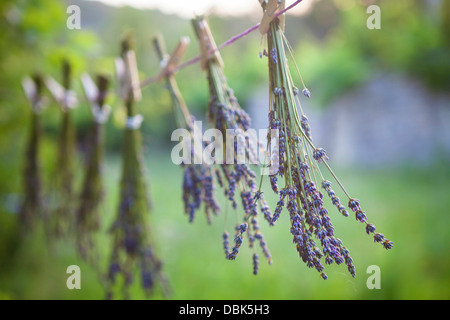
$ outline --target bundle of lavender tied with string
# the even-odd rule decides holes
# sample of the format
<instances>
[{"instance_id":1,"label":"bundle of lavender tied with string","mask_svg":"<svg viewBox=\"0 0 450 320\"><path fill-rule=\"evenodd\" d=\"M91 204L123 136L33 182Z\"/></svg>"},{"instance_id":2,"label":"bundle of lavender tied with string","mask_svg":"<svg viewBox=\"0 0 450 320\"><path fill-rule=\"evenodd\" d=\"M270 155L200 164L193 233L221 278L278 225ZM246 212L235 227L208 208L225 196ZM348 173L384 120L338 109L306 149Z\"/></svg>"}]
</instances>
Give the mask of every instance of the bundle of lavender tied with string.
<instances>
[{"instance_id":1,"label":"bundle of lavender tied with string","mask_svg":"<svg viewBox=\"0 0 450 320\"><path fill-rule=\"evenodd\" d=\"M72 110L79 104L75 92L71 90L72 84L72 66L68 60L64 60L62 64L62 86L51 77L46 77L45 84L56 102L60 106L62 113L62 118L61 131L58 144L58 154L56 170L54 177L55 181L55 185L52 191L54 195L55 205L54 211L48 214L48 222L46 225L49 229L49 235L57 237L63 237L73 230L71 230L73 224L75 195L74 187L76 176L75 172L77 168L76 157L76 130L72 115Z\"/></svg>"},{"instance_id":2,"label":"bundle of lavender tied with string","mask_svg":"<svg viewBox=\"0 0 450 320\"><path fill-rule=\"evenodd\" d=\"M280 18L272 19L275 13L284 8L284 1L272 1L260 0L266 18L269 23L261 24L260 30L263 35L267 33L267 49L259 56L266 56L268 60L269 78L269 128L278 130L279 154L272 154L271 160L278 168L277 173L270 175L270 181L273 191L280 196L272 218L272 224L276 223L284 207L288 210L291 226L290 231L299 256L308 267L314 268L321 274L322 278L327 279L321 259L324 258L326 264L346 264L350 274L355 277L355 268L348 249L344 246L341 240L335 236L334 228L325 205L323 193L319 190L321 186L332 203L343 216L349 216L349 212L332 188L331 182L325 179L320 169L320 163L324 166L336 181L343 192L348 198L348 208L354 212L356 220L364 224L366 233L373 234L374 241L382 244L384 248L389 249L393 248L393 242L385 238L383 234L375 232L375 226L367 221L366 213L362 209L358 200L350 196L329 166L325 150L316 147L312 141L311 131L307 118L302 109L299 97L300 91L294 84L287 61L286 50L292 55L292 51L284 35L284 20ZM306 97L310 97L310 92L305 86L298 71L303 86L302 92ZM284 188L278 188L278 178L282 178L284 182Z\"/></svg>"},{"instance_id":3,"label":"bundle of lavender tied with string","mask_svg":"<svg viewBox=\"0 0 450 320\"><path fill-rule=\"evenodd\" d=\"M123 276L123 293L125 298L129 299L129 288L132 283L136 269L140 270L141 278L141 285L147 296L151 295L157 286L161 287L163 295L168 295L168 283L164 273L162 263L157 254L152 232L149 221L150 203L147 186L144 177L144 169L140 128L143 118L137 111L136 102L140 100L140 93L135 54L131 47L131 40L127 37L122 43L121 57L116 60L116 66L119 83L120 94L127 111L127 120L124 132L123 151L123 167L118 215L111 228L113 239L113 246L109 265L107 298L113 298L113 287L119 274Z\"/></svg>"},{"instance_id":4,"label":"bundle of lavender tied with string","mask_svg":"<svg viewBox=\"0 0 450 320\"><path fill-rule=\"evenodd\" d=\"M43 83L42 75L36 74L31 77L25 77L22 82L23 88L31 108L31 119L30 128L25 157L25 168L23 177L24 181L24 198L19 211L20 227L27 233L34 225L36 218L41 218L44 203L43 199L42 188L41 165L39 157L39 151L41 143L42 130L40 120L40 114L46 101L42 95Z\"/></svg>"},{"instance_id":5,"label":"bundle of lavender tied with string","mask_svg":"<svg viewBox=\"0 0 450 320\"><path fill-rule=\"evenodd\" d=\"M180 164L184 168L183 183L183 201L185 214L187 214L191 223L194 221L196 213L203 206L206 218L210 225L212 222L212 215L217 215L220 211L220 207L214 195L215 187L214 177L219 174L218 169L207 163L200 160L201 154L199 156L194 147L194 140L195 134L199 128L195 128L195 118L191 115L183 98L180 92L174 75L171 70L182 56L189 42L189 38L185 37L181 38L178 45L170 57L166 52L164 41L162 35L157 35L153 41L154 47L163 67L160 74L162 78L166 78L166 87L170 94L172 102L172 107L176 125L180 129L187 130L190 137L189 141L183 141L188 152L189 159L182 160Z\"/></svg>"},{"instance_id":6,"label":"bundle of lavender tied with string","mask_svg":"<svg viewBox=\"0 0 450 320\"><path fill-rule=\"evenodd\" d=\"M94 245L94 233L100 229L100 223L101 217L100 212L101 206L104 196L104 188L102 178L103 154L104 134L103 129L104 125L108 119L111 110L110 106L105 103L107 96L107 90L109 83L109 77L102 75L97 75L97 85L88 74L83 74L81 79L87 100L88 100L93 118L93 123L88 138L89 143L87 155L86 166L84 181L82 190L80 194L78 210L76 211L75 224L78 251L83 258L92 264L96 265L97 259L96 249Z\"/></svg>"},{"instance_id":7,"label":"bundle of lavender tied with string","mask_svg":"<svg viewBox=\"0 0 450 320\"><path fill-rule=\"evenodd\" d=\"M230 146L225 143L224 148L227 158L226 162L215 163L218 184L224 188L226 196L231 203L233 208L236 212L236 223L234 235L234 246L230 248L229 234L225 229L223 235L223 243L226 259L235 260L243 243L245 234L247 234L249 247L253 250L254 275L258 273L259 256L256 252L255 243L259 244L268 263L272 264L272 258L266 242L261 232L258 219L261 213L267 221L272 222L272 216L269 207L259 191L256 182L256 174L247 163L237 160L242 158L248 159L250 163L256 164L255 157L258 151L258 146L248 141L250 137L238 134ZM251 121L247 113L240 107L232 90L228 85L223 70L223 62L220 55L217 51L208 23L204 17L198 17L192 20L199 42L202 54L202 68L206 70L209 86L210 100L207 115L209 122L213 128L218 129L225 136L228 131L245 132L250 129ZM238 195L242 204L243 216L239 217L237 210L238 206ZM248 145L250 148L242 148L237 145ZM229 161L228 155L231 155L231 161Z\"/></svg>"}]
</instances>

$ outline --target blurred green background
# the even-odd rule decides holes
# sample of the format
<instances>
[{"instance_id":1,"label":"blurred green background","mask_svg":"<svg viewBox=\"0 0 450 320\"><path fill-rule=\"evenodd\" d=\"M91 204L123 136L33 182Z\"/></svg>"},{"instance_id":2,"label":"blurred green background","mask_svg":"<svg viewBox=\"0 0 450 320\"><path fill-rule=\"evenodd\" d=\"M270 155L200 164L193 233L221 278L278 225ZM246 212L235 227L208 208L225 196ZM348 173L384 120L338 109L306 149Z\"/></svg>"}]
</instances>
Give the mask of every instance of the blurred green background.
<instances>
[{"instance_id":1,"label":"blurred green background","mask_svg":"<svg viewBox=\"0 0 450 320\"><path fill-rule=\"evenodd\" d=\"M170 98L162 83L143 88L144 97L138 108L145 118L142 128L148 181L154 205L151 218L158 249L174 292L170 299L450 299L450 236L447 229L450 224L450 154L448 145L434 145L434 138L415 144L417 157L429 152L427 161L417 163L412 155L389 165L339 162L334 168L349 192L361 201L369 218L395 245L389 252L376 245L354 218L344 218L334 211L330 212L336 232L350 251L355 262L357 275L354 280L343 266L327 266L328 281L322 281L316 271L308 269L297 255L289 233L289 219L284 214L275 228L260 223L275 262L270 267L261 261L259 276L252 275L251 253L244 245L236 262L224 260L221 237L224 226L224 215L217 217L211 227L199 214L194 224L189 224L183 212L182 193L182 169L172 164L170 135L175 126L171 112ZM188 35L192 40L185 59L198 55L197 43L189 20L155 10L140 10L130 7L111 7L93 1L21 0L0 2L0 299L103 299L105 294L96 271L77 257L71 238L49 247L41 223L28 236L19 236L17 209L21 201L24 154L30 111L20 84L22 77L37 71L60 80L60 66L62 58L69 58L73 65L76 79L87 70L91 75L101 71L114 77L114 62L122 36L130 31L134 35L141 78L156 74L159 64L151 44L151 37L161 31L170 51L181 36ZM450 12L449 1L400 0L390 1L314 1L309 11L300 16L287 15L286 37L292 45L303 76L314 95L314 107L325 112L346 93L357 91L380 73L393 74L415 81L430 96L437 97L444 109L439 114L449 115L450 105ZM243 108L250 105L258 91L266 86L267 65L259 59L260 37L255 33L222 50L226 75ZM117 95L113 91L110 100L114 110L112 119L106 126L106 159L104 175L107 187L102 234L98 235L103 257L107 257L110 249L108 229L117 209L119 190L123 110ZM197 64L178 72L177 79L182 93L192 113L202 119L208 102L205 76ZM44 138L41 154L45 182L51 181L56 157L56 142L59 134L60 112L53 103L43 113ZM221 43L258 22L258 16L212 16L208 17L217 43ZM77 127L78 163L82 163L88 129L92 121L87 104L82 100L74 114ZM366 7L372 3L381 7L382 30L366 29ZM82 14L82 30L68 30L66 26L68 4L79 4ZM66 268L73 264L80 265L82 272L82 290L68 290ZM381 268L381 290L370 290L366 287L367 269L372 264ZM438 138L449 142L450 132L445 130L450 117L438 117L445 126ZM277 201L265 184L265 196L273 210ZM132 298L144 298L138 285L133 288ZM74 88L82 98L81 86L77 80ZM348 123L336 123L336 127L349 127ZM100 261L106 271L106 258ZM398 116L407 118L413 115L406 113ZM383 91L375 93L381 96L389 94ZM396 135L388 137L395 144ZM404 152L400 143L397 152ZM411 130L400 126L399 131Z\"/></svg>"}]
</instances>

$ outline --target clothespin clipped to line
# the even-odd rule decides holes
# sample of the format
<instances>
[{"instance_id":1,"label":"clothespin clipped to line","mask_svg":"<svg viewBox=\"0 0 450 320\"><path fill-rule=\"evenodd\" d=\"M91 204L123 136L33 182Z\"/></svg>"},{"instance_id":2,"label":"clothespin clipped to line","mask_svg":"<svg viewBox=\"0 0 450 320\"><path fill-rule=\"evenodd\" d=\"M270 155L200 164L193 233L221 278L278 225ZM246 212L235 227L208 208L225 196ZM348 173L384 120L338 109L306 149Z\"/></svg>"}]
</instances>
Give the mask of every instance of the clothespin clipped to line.
<instances>
[{"instance_id":1,"label":"clothespin clipped to line","mask_svg":"<svg viewBox=\"0 0 450 320\"><path fill-rule=\"evenodd\" d=\"M44 81L47 88L56 102L60 105L64 112L69 111L67 110L74 109L78 105L78 101L76 97L75 92L71 90L67 90L54 79L48 75Z\"/></svg>"},{"instance_id":2,"label":"clothespin clipped to line","mask_svg":"<svg viewBox=\"0 0 450 320\"><path fill-rule=\"evenodd\" d=\"M127 100L131 98L135 101L140 101L142 97L140 86L136 57L134 50L128 50L123 53L122 57L118 57L115 61L116 73L118 79L120 96L123 100Z\"/></svg>"},{"instance_id":3,"label":"clothespin clipped to line","mask_svg":"<svg viewBox=\"0 0 450 320\"><path fill-rule=\"evenodd\" d=\"M207 20L203 17L199 17L198 19L195 19L194 29L195 28L199 40L201 55L201 66L203 70L207 69L208 63L211 60L215 60L222 68L224 64L213 37Z\"/></svg>"},{"instance_id":4,"label":"clothespin clipped to line","mask_svg":"<svg viewBox=\"0 0 450 320\"><path fill-rule=\"evenodd\" d=\"M92 114L96 123L100 124L104 124L108 119L112 108L104 103L108 81L107 77L99 76L98 79L98 87L94 82L90 76L86 73L84 73L81 78L81 82L87 99L91 107Z\"/></svg>"},{"instance_id":5,"label":"clothespin clipped to line","mask_svg":"<svg viewBox=\"0 0 450 320\"><path fill-rule=\"evenodd\" d=\"M177 67L183 56L190 41L188 37L182 37L179 41L177 46L172 53L172 55L168 55L166 52L163 36L160 34L153 39L153 44L158 57L160 59L161 63L163 69L161 70L160 75L167 79L167 88L170 92L173 100L178 102L177 104L182 113L187 125L190 126L192 121L191 116L183 99L179 90L176 82L173 76ZM176 112L176 108L174 111Z\"/></svg>"},{"instance_id":6,"label":"clothespin clipped to line","mask_svg":"<svg viewBox=\"0 0 450 320\"><path fill-rule=\"evenodd\" d=\"M264 14L262 19L260 23L259 30L262 35L264 35L268 32L270 28L270 24L273 20L276 13L281 11L285 9L285 0L260 0L261 6L265 2ZM281 30L284 32L285 21L285 17L284 13L279 16L280 26Z\"/></svg>"},{"instance_id":7,"label":"clothespin clipped to line","mask_svg":"<svg viewBox=\"0 0 450 320\"><path fill-rule=\"evenodd\" d=\"M39 75L35 75L32 77L27 76L22 79L21 83L26 97L30 104L31 108L34 113L39 113L46 106L47 102L45 98L41 96L42 86L43 86L42 79Z\"/></svg>"},{"instance_id":8,"label":"clothespin clipped to line","mask_svg":"<svg viewBox=\"0 0 450 320\"><path fill-rule=\"evenodd\" d=\"M171 55L167 57L167 56L161 61L161 65L162 69L157 77L158 81L168 76L173 73L175 69L180 63L185 53L190 42L189 37L182 37L179 41L177 45Z\"/></svg>"},{"instance_id":9,"label":"clothespin clipped to line","mask_svg":"<svg viewBox=\"0 0 450 320\"><path fill-rule=\"evenodd\" d=\"M70 85L71 65L67 60L64 60L62 65L63 81L63 86L59 83L53 78L50 76L45 77L44 80L45 85L54 99L61 108L63 112L67 112L72 109L73 109L78 105L78 101L75 92L69 89Z\"/></svg>"},{"instance_id":10,"label":"clothespin clipped to line","mask_svg":"<svg viewBox=\"0 0 450 320\"><path fill-rule=\"evenodd\" d=\"M159 59L162 57L161 62L160 60L161 69L158 75L149 78L145 80L140 83L140 87L143 87L149 84L154 82L158 82L174 73L176 69L180 63L185 53L190 42L189 37L181 37L177 45L170 56L166 54L165 49L159 48L161 50ZM160 40L160 44L162 43Z\"/></svg>"}]
</instances>

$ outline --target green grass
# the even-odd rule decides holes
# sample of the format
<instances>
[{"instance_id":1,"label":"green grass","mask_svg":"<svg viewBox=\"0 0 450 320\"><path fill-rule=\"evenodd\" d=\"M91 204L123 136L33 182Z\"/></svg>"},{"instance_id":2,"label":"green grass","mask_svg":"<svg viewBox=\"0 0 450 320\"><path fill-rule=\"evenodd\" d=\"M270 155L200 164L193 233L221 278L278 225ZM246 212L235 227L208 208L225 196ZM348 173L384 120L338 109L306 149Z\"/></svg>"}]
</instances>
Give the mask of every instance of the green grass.
<instances>
[{"instance_id":1,"label":"green grass","mask_svg":"<svg viewBox=\"0 0 450 320\"><path fill-rule=\"evenodd\" d=\"M207 225L205 217L199 213L193 224L188 223L188 218L183 213L183 205L181 200L182 170L170 162L170 151L146 152L147 175L153 206L151 216L157 247L173 290L172 299L438 299L450 299L450 237L447 231L450 221L449 211L450 203L450 171L444 165L426 169L402 169L386 171L336 170L350 194L359 199L371 222L396 245L388 252L364 232L364 227L351 216L345 219L333 207L329 210L335 229L336 236L342 239L354 259L357 275L354 280L347 271L345 265L325 267L329 280L323 281L315 270L307 268L298 256L289 233L289 220L285 210L276 226L269 228L264 220L260 221L262 231L271 251L274 262L272 266L267 265L260 253L260 273L257 277L252 274L251 250L246 246L246 238L236 261L229 261L224 258L221 235L225 227L231 232L235 222L235 213L221 201L224 213L214 219L213 225ZM1 247L0 254L0 299L104 299L104 291L95 270L83 262L76 253L69 239L49 247L41 227L25 238L17 238L15 215L0 213L0 220L7 233L0 234ZM117 210L121 162L118 157L108 157L105 173L107 195L104 210L104 229L99 238L99 245L102 251L101 267L106 270L106 258L109 252L109 238L106 232ZM81 266L82 290L68 290L66 268L73 264ZM366 287L367 269L372 264L381 268L381 290L370 290ZM266 188L264 195L273 209L277 198ZM144 298L140 289L136 284L132 290L134 299ZM228 216L225 226L225 210Z\"/></svg>"}]
</instances>

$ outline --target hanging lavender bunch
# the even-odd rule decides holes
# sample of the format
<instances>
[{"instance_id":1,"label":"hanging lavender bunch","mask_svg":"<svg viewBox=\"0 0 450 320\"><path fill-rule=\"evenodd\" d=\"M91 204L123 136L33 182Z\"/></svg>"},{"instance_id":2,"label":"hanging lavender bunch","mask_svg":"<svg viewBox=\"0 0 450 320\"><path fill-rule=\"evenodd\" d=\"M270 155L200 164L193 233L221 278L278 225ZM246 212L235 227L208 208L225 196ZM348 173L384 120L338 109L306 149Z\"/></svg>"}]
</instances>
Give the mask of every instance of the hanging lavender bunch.
<instances>
[{"instance_id":1,"label":"hanging lavender bunch","mask_svg":"<svg viewBox=\"0 0 450 320\"><path fill-rule=\"evenodd\" d=\"M41 218L43 207L42 182L40 167L39 152L41 141L42 131L40 121L40 114L44 104L44 100L42 96L43 82L42 77L36 73L32 78L28 77L24 78L22 82L23 88L31 108L31 119L29 135L25 156L25 168L23 177L24 185L24 198L19 211L19 215L20 225L26 232L33 227L36 218Z\"/></svg>"},{"instance_id":2,"label":"hanging lavender bunch","mask_svg":"<svg viewBox=\"0 0 450 320\"><path fill-rule=\"evenodd\" d=\"M62 237L68 233L72 224L74 216L74 203L75 197L74 186L76 163L76 134L71 112L78 104L75 94L71 89L71 77L72 69L69 61L64 60L62 67L62 86L51 77L47 77L45 81L47 87L61 109L62 113L62 121L60 134L58 144L58 151L55 176L55 184L52 191L54 195L55 205L55 209L48 218L49 234L58 237Z\"/></svg>"},{"instance_id":3,"label":"hanging lavender bunch","mask_svg":"<svg viewBox=\"0 0 450 320\"><path fill-rule=\"evenodd\" d=\"M130 46L130 40L126 39L122 43L122 51L121 58L117 59L116 64L122 97L127 111L127 123L124 131L123 150L123 162L119 209L118 214L111 228L113 239L113 245L107 278L108 284L107 298L113 298L113 288L119 274L123 276L123 290L125 298L129 298L129 287L132 283L134 272L138 269L141 274L141 285L147 295L151 295L157 285L161 286L164 295L168 291L168 283L163 272L162 263L156 253L154 241L149 221L150 202L148 196L148 192L144 176L144 172L141 135L139 129L143 119L137 112L135 102L140 100L140 92L138 88L137 67L134 52Z\"/></svg>"},{"instance_id":4,"label":"hanging lavender bunch","mask_svg":"<svg viewBox=\"0 0 450 320\"><path fill-rule=\"evenodd\" d=\"M287 61L285 48L290 48L285 39L280 20L275 18L271 23L267 35L268 50L263 53L268 57L270 102L269 119L269 128L278 129L279 141L279 154L273 160L278 166L278 172L270 176L272 188L280 197L271 222L275 223L285 207L290 217L291 227L290 231L299 256L308 267L314 268L321 274L322 278L327 279L322 262L326 264L340 264L345 263L351 276L355 277L355 268L349 251L336 236L325 202L324 195L328 196L331 203L345 217L349 216L349 212L332 188L331 182L325 179L320 169L320 165L324 165L348 198L348 208L354 213L356 220L364 224L366 233L374 235L374 242L380 242L387 249L392 248L393 243L381 234L375 232L375 226L367 222L367 216L361 208L359 201L350 196L329 166L326 151L313 145L308 119L301 108L299 97L299 89L294 86ZM302 94L310 98L310 91L303 85ZM284 179L284 188L277 187L277 179ZM268 7L265 1L261 1L262 6L266 13ZM268 16L276 12L267 12ZM297 105L299 106L300 114L298 112Z\"/></svg>"},{"instance_id":5,"label":"hanging lavender bunch","mask_svg":"<svg viewBox=\"0 0 450 320\"><path fill-rule=\"evenodd\" d=\"M238 202L242 202L243 215L236 223L234 242L233 247L229 249L229 232L224 232L223 236L225 253L225 257L230 260L235 260L244 239L247 234L249 247L254 248L254 242L258 242L269 264L273 262L266 243L259 227L259 217L261 213L268 223L272 223L272 217L269 207L264 199L256 184L256 175L247 163L241 163L238 158L248 159L254 164L257 148L249 140L249 136L238 135L232 146L224 144L227 154L231 149L232 162L219 163L215 165L219 183L225 189L225 194L235 210L238 208ZM227 129L245 133L250 128L251 120L247 113L240 107L232 90L228 85L223 70L223 62L218 52L211 54L212 50L216 49L215 44L206 19L202 17L198 17L192 20L199 41L203 59L202 66L207 73L210 95L210 100L207 115L211 126L221 131L224 137L227 133ZM249 144L250 148L238 148L239 143L244 146ZM254 263L258 263L259 259L254 259ZM255 265L254 270L259 269Z\"/></svg>"},{"instance_id":6,"label":"hanging lavender bunch","mask_svg":"<svg viewBox=\"0 0 450 320\"><path fill-rule=\"evenodd\" d=\"M87 158L87 162L83 186L80 196L78 209L76 211L75 224L78 251L83 258L94 264L98 260L94 252L94 243L93 234L100 229L100 206L104 197L104 188L102 180L102 172L104 135L103 128L109 116L110 108L105 102L109 80L106 76L99 75L97 78L97 86L87 74L84 74L82 78L83 86L88 100L94 120L88 137L89 144Z\"/></svg>"},{"instance_id":7,"label":"hanging lavender bunch","mask_svg":"<svg viewBox=\"0 0 450 320\"><path fill-rule=\"evenodd\" d=\"M161 35L158 35L153 41L155 49L163 67L162 75L166 80L166 87L170 94L172 102L175 121L178 128L188 130L190 138L190 142L184 141L189 150L190 161L182 162L181 165L184 171L183 178L183 194L184 212L189 216L189 222L193 222L197 211L201 209L202 205L209 225L212 223L212 215L218 215L220 211L220 207L214 195L215 187L215 171L212 166L204 162L196 161L201 155L196 154L194 148L194 135L201 130L199 129L194 130L195 122L195 118L191 115L179 90L177 83L173 74L169 74L171 59L178 59L181 57L174 57L177 52L177 48L171 57L167 57L164 41ZM179 43L179 47L182 51L189 42L188 38L182 38Z\"/></svg>"}]
</instances>

